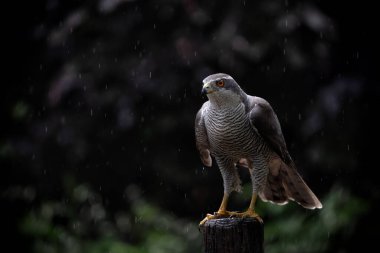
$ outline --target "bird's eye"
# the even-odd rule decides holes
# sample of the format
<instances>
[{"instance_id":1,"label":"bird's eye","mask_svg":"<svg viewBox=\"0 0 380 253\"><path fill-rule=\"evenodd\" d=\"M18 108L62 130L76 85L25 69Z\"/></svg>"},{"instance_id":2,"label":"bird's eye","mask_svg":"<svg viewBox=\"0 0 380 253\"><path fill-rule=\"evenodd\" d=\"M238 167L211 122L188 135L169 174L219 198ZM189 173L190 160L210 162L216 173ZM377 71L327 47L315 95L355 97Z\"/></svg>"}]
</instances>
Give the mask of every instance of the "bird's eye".
<instances>
[{"instance_id":1,"label":"bird's eye","mask_svg":"<svg viewBox=\"0 0 380 253\"><path fill-rule=\"evenodd\" d=\"M217 86L220 87L224 87L224 81L222 80L218 80L216 83Z\"/></svg>"}]
</instances>

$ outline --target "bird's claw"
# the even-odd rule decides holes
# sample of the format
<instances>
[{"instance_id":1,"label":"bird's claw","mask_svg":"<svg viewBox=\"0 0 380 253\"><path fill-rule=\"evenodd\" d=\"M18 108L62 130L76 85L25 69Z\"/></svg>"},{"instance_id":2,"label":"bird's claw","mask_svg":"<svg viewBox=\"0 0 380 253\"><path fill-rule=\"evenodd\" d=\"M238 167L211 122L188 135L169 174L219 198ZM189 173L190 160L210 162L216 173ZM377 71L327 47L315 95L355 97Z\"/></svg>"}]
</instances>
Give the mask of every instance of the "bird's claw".
<instances>
[{"instance_id":1,"label":"bird's claw","mask_svg":"<svg viewBox=\"0 0 380 253\"><path fill-rule=\"evenodd\" d=\"M217 211L219 212L214 212L214 214L207 214L205 218L199 223L199 226L203 226L208 220L224 218L230 218L235 216L236 212L222 211Z\"/></svg>"},{"instance_id":2,"label":"bird's claw","mask_svg":"<svg viewBox=\"0 0 380 253\"><path fill-rule=\"evenodd\" d=\"M247 211L241 213L235 212L235 215L232 217L241 218L252 218L256 219L261 223L263 223L263 221L261 217L252 209L249 208Z\"/></svg>"},{"instance_id":3,"label":"bird's claw","mask_svg":"<svg viewBox=\"0 0 380 253\"><path fill-rule=\"evenodd\" d=\"M224 218L252 218L256 219L261 223L263 223L263 221L261 217L252 209L249 208L247 211L240 213L242 212L223 211L214 212L214 214L207 214L205 218L199 223L199 226L203 226L208 220Z\"/></svg>"}]
</instances>

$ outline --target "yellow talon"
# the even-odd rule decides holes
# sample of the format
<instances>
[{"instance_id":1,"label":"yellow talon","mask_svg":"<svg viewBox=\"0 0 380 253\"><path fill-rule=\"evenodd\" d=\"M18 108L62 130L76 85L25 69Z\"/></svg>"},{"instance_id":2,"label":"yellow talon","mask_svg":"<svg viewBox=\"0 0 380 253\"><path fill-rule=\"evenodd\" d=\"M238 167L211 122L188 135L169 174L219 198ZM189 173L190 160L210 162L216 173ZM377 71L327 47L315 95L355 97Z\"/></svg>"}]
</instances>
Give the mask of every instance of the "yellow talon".
<instances>
[{"instance_id":1,"label":"yellow talon","mask_svg":"<svg viewBox=\"0 0 380 253\"><path fill-rule=\"evenodd\" d=\"M203 226L208 220L224 218L252 218L257 219L260 223L264 223L263 222L262 218L253 210L254 209L248 208L247 211L243 212L244 213L225 211L220 211L216 212L213 214L207 214L205 218L199 223L199 226Z\"/></svg>"},{"instance_id":2,"label":"yellow talon","mask_svg":"<svg viewBox=\"0 0 380 253\"><path fill-rule=\"evenodd\" d=\"M252 218L256 219L262 223L263 223L263 221L261 217L259 216L260 215L253 210L255 209L249 208L248 207L247 211L246 211L242 213L237 213L231 217L244 218Z\"/></svg>"},{"instance_id":3,"label":"yellow talon","mask_svg":"<svg viewBox=\"0 0 380 253\"><path fill-rule=\"evenodd\" d=\"M205 218L199 223L199 226L203 226L208 220L224 218L229 218L233 217L240 218L254 218L263 223L263 221L261 217L254 211L255 203L256 203L257 195L256 193L253 193L250 205L246 212L242 212L244 213L226 211L227 204L228 200L228 194L224 194L222 202L220 207L218 211L213 214L207 214Z\"/></svg>"},{"instance_id":4,"label":"yellow talon","mask_svg":"<svg viewBox=\"0 0 380 253\"><path fill-rule=\"evenodd\" d=\"M248 218L246 217L254 218L263 223L263 221L261 217L255 212L255 206L257 198L257 193L253 191L251 201L249 206L247 210L248 211L246 211L242 213L238 213L236 216L236 217L243 218Z\"/></svg>"},{"instance_id":5,"label":"yellow talon","mask_svg":"<svg viewBox=\"0 0 380 253\"><path fill-rule=\"evenodd\" d=\"M234 217L237 213L235 212L231 212L222 210L218 210L220 211L213 213L215 214L207 214L205 218L199 223L199 226L203 226L208 220L224 218Z\"/></svg>"}]
</instances>

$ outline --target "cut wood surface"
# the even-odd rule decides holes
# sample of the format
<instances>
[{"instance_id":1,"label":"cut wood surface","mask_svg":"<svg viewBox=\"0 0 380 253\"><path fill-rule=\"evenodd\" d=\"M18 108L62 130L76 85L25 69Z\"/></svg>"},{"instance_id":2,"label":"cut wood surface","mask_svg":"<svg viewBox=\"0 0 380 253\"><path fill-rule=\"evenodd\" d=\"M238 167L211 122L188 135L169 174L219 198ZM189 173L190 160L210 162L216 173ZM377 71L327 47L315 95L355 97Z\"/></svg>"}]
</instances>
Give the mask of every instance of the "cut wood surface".
<instances>
[{"instance_id":1,"label":"cut wood surface","mask_svg":"<svg viewBox=\"0 0 380 253\"><path fill-rule=\"evenodd\" d=\"M263 223L262 223L256 219L250 218L221 218L207 221L204 225L199 228L203 236L204 250L205 253L263 253L264 227Z\"/></svg>"}]
</instances>

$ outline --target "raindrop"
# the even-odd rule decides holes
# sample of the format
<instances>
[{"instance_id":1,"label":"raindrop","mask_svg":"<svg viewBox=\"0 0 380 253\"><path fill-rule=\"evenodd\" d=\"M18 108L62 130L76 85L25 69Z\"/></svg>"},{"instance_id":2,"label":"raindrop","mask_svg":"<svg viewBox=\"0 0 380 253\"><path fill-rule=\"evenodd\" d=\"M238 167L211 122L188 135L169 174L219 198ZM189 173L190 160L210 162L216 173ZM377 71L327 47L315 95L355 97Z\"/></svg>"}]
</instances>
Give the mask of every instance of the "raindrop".
<instances>
[{"instance_id":1,"label":"raindrop","mask_svg":"<svg viewBox=\"0 0 380 253\"><path fill-rule=\"evenodd\" d=\"M35 160L36 156L33 152L32 156L32 160Z\"/></svg>"},{"instance_id":2,"label":"raindrop","mask_svg":"<svg viewBox=\"0 0 380 253\"><path fill-rule=\"evenodd\" d=\"M350 146L351 145L347 144L347 151L350 151Z\"/></svg>"},{"instance_id":3,"label":"raindrop","mask_svg":"<svg viewBox=\"0 0 380 253\"><path fill-rule=\"evenodd\" d=\"M286 66L283 67L283 71L285 74L286 70Z\"/></svg>"},{"instance_id":4,"label":"raindrop","mask_svg":"<svg viewBox=\"0 0 380 253\"><path fill-rule=\"evenodd\" d=\"M152 76L152 72L149 73L149 77L151 80Z\"/></svg>"},{"instance_id":5,"label":"raindrop","mask_svg":"<svg viewBox=\"0 0 380 253\"><path fill-rule=\"evenodd\" d=\"M83 91L86 92L87 90L87 86L85 84L83 87Z\"/></svg>"},{"instance_id":6,"label":"raindrop","mask_svg":"<svg viewBox=\"0 0 380 253\"><path fill-rule=\"evenodd\" d=\"M153 29L156 29L156 24L154 22L153 27Z\"/></svg>"},{"instance_id":7,"label":"raindrop","mask_svg":"<svg viewBox=\"0 0 380 253\"><path fill-rule=\"evenodd\" d=\"M301 120L302 118L302 116L300 112L298 115L298 119Z\"/></svg>"},{"instance_id":8,"label":"raindrop","mask_svg":"<svg viewBox=\"0 0 380 253\"><path fill-rule=\"evenodd\" d=\"M101 64L99 62L98 64L98 68L100 69L101 68Z\"/></svg>"},{"instance_id":9,"label":"raindrop","mask_svg":"<svg viewBox=\"0 0 380 253\"><path fill-rule=\"evenodd\" d=\"M93 114L93 109L91 107L90 111L90 115L92 118Z\"/></svg>"},{"instance_id":10,"label":"raindrop","mask_svg":"<svg viewBox=\"0 0 380 253\"><path fill-rule=\"evenodd\" d=\"M46 135L48 131L48 127L46 126L45 126L45 131Z\"/></svg>"}]
</instances>

